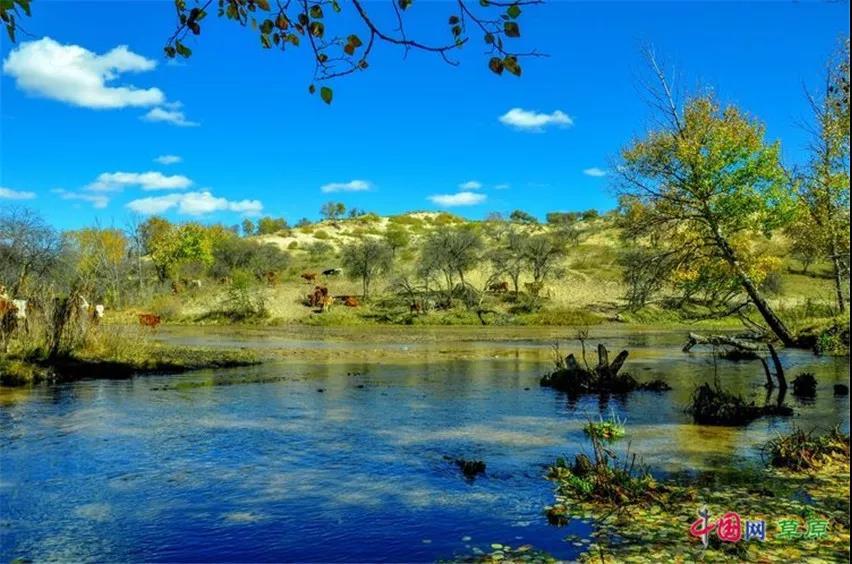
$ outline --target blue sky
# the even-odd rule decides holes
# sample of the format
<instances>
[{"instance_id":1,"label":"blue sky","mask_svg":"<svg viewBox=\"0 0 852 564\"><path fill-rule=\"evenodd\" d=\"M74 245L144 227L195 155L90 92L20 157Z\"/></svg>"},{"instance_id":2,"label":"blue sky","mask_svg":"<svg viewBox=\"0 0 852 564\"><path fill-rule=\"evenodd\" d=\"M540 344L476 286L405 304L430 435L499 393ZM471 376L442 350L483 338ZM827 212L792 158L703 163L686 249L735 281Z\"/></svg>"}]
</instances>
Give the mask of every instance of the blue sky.
<instances>
[{"instance_id":1,"label":"blue sky","mask_svg":"<svg viewBox=\"0 0 852 564\"><path fill-rule=\"evenodd\" d=\"M378 44L367 71L334 81L335 101L330 107L306 92L313 71L305 50L283 52L261 50L256 33L224 21L210 21L200 38L187 41L195 55L180 65L166 64L161 48L173 29L174 11L171 2L38 2L16 46L3 39L4 72L0 78L0 205L23 204L40 211L53 224L69 228L93 223L121 226L134 210L163 212L166 217L237 223L246 214L317 218L320 205L330 199L382 214L445 209L473 218L520 208L542 217L547 211L613 208L610 170L620 148L651 123L638 80L646 76L640 47L649 43L677 72L682 86L711 85L723 101L736 103L766 122L769 139L781 139L785 163L802 163L808 138L802 124L809 116L803 88L818 88L826 60L849 30L847 2L681 3L550 2L523 10L520 47L545 52L550 57L523 60L523 78L492 75L480 42L455 54L461 65L452 68L433 55ZM453 3L418 1L407 15L409 35L438 42L445 34ZM367 5L379 21L390 23L388 4L373 1ZM125 70L100 84L105 68L117 65ZM536 129L514 127L537 119L547 123ZM168 154L181 159L168 165L155 160ZM351 17L343 20L345 30L356 24Z\"/></svg>"}]
</instances>

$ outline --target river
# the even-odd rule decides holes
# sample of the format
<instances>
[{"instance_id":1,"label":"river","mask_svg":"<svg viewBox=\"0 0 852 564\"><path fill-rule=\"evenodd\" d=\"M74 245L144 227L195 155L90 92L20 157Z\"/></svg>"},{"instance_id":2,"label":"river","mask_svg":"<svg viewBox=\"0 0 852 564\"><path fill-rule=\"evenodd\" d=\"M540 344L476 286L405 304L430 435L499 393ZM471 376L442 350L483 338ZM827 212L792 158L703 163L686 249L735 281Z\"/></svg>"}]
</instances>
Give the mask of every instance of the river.
<instances>
[{"instance_id":1,"label":"river","mask_svg":"<svg viewBox=\"0 0 852 564\"><path fill-rule=\"evenodd\" d=\"M640 380L662 378L674 388L667 393L636 392L624 397L571 399L537 382L549 367L553 338L571 331L520 329L484 333L476 327L379 335L371 330L284 330L275 328L239 331L234 329L181 329L162 332L159 338L180 344L238 346L276 352L276 358L256 367L110 380L92 380L23 389L0 389L0 560L126 561L431 561L486 551L492 543L531 544L568 560L581 552L593 526L577 519L561 529L548 525L542 509L553 500L553 486L543 477L547 463L591 448L581 428L589 420L614 414L626 420L627 436L615 450L635 452L656 473L737 468L760 463L759 445L794 424L806 429L849 428L849 397L834 397L832 384L849 384L849 358L816 357L803 351L782 351L789 378L803 371L814 372L819 382L816 399L805 403L789 396L794 418L765 418L739 429L697 426L682 411L696 385L717 378L727 388L764 401L763 373L759 363L716 361L710 351L680 352L684 333L600 329L590 342L632 352L625 368ZM452 460L461 457L485 460L487 472L473 480L464 479ZM579 351L578 343L562 342L562 353Z\"/></svg>"}]
</instances>

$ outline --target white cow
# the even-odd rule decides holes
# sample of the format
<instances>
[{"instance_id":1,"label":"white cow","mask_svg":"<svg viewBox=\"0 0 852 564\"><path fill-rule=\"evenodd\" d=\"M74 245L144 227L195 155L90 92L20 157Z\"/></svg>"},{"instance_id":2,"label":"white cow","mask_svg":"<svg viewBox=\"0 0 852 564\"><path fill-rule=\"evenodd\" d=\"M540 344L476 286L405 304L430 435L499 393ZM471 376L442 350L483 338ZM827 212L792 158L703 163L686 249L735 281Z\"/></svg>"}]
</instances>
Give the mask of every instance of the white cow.
<instances>
[{"instance_id":1,"label":"white cow","mask_svg":"<svg viewBox=\"0 0 852 564\"><path fill-rule=\"evenodd\" d=\"M15 299L11 301L15 307L16 319L21 320L26 319L27 315L27 300L19 299Z\"/></svg>"},{"instance_id":2,"label":"white cow","mask_svg":"<svg viewBox=\"0 0 852 564\"><path fill-rule=\"evenodd\" d=\"M96 304L94 310L94 315L96 319L101 319L104 317L105 309L103 304Z\"/></svg>"}]
</instances>

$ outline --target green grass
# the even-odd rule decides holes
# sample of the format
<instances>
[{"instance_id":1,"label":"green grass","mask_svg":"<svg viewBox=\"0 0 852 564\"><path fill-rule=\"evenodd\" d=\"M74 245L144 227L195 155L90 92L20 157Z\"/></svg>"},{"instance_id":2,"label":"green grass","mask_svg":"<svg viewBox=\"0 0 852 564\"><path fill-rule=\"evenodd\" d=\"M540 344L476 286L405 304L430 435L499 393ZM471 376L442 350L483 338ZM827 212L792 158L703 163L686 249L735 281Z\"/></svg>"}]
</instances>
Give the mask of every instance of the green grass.
<instances>
[{"instance_id":1,"label":"green grass","mask_svg":"<svg viewBox=\"0 0 852 564\"><path fill-rule=\"evenodd\" d=\"M611 412L609 418L605 420L601 417L598 422L590 421L584 426L584 432L589 436L606 441L613 441L624 437L626 433L624 423L614 412Z\"/></svg>"}]
</instances>

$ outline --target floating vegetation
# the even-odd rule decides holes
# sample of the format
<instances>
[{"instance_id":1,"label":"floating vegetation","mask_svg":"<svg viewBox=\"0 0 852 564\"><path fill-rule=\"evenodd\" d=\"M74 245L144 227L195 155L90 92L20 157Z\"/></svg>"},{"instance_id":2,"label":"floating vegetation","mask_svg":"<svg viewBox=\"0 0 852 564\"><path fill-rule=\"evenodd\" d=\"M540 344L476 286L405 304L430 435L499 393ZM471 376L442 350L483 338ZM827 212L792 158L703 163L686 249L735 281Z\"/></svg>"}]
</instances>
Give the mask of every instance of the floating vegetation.
<instances>
[{"instance_id":1,"label":"floating vegetation","mask_svg":"<svg viewBox=\"0 0 852 564\"><path fill-rule=\"evenodd\" d=\"M616 461L595 442L595 461L581 454L569 465L563 458L548 470L548 477L556 482L556 504L547 510L548 519L564 525L571 516L596 521L594 540L577 559L588 562L682 562L703 561L818 562L849 561L849 437L834 430L822 438L798 431L770 442L765 448L770 453L783 448L785 462L778 468L762 468L747 472L703 472L657 482L641 467L628 473L623 470L635 465ZM723 542L714 530L708 537L708 547L690 533L690 527L699 519L700 509L705 509L711 524L717 524L722 517L733 512L739 515L742 538L739 542ZM748 520L764 520L766 538L756 542L746 540L744 529ZM815 464L806 468L786 463L802 458ZM600 464L599 456L604 456L605 464Z\"/></svg>"},{"instance_id":2,"label":"floating vegetation","mask_svg":"<svg viewBox=\"0 0 852 564\"><path fill-rule=\"evenodd\" d=\"M654 380L650 382L640 383L628 373L619 373L628 356L628 351L622 351L609 363L608 351L602 343L597 346L598 362L596 368L590 368L585 359L585 344L583 348L583 360L585 366L581 366L572 353L563 359L557 346L553 347L555 356L554 363L556 367L554 371L542 377L540 385L573 394L596 393L624 393L637 390L664 391L672 389L667 383L661 380Z\"/></svg>"},{"instance_id":3,"label":"floating vegetation","mask_svg":"<svg viewBox=\"0 0 852 564\"><path fill-rule=\"evenodd\" d=\"M792 380L793 394L799 397L813 398L816 394L817 381L814 375L806 372L798 375Z\"/></svg>"},{"instance_id":4,"label":"floating vegetation","mask_svg":"<svg viewBox=\"0 0 852 564\"><path fill-rule=\"evenodd\" d=\"M758 360L760 357L755 351L735 348L725 349L718 355L720 359L736 362Z\"/></svg>"},{"instance_id":5,"label":"floating vegetation","mask_svg":"<svg viewBox=\"0 0 852 564\"><path fill-rule=\"evenodd\" d=\"M723 390L720 386L706 383L698 387L693 393L691 403L686 412L692 415L695 422L700 424L711 425L742 426L764 416L791 416L793 412L792 408L783 404L758 406L753 402L746 402L742 397Z\"/></svg>"},{"instance_id":6,"label":"floating vegetation","mask_svg":"<svg viewBox=\"0 0 852 564\"><path fill-rule=\"evenodd\" d=\"M624 437L625 433L624 421L619 418L614 412L611 412L609 418L605 420L601 417L598 422L590 421L584 426L584 432L588 435L604 441L612 441Z\"/></svg>"},{"instance_id":7,"label":"floating vegetation","mask_svg":"<svg viewBox=\"0 0 852 564\"><path fill-rule=\"evenodd\" d=\"M781 436L768 442L764 448L764 452L768 453L770 464L775 467L799 471L808 470L821 467L838 457L849 460L849 435L841 433L837 427L827 434L820 436L814 436L812 432L808 432L798 429L787 435Z\"/></svg>"},{"instance_id":8,"label":"floating vegetation","mask_svg":"<svg viewBox=\"0 0 852 564\"><path fill-rule=\"evenodd\" d=\"M490 544L491 552L484 554L477 554L472 556L454 560L455 562L482 563L528 562L533 563L550 564L558 562L556 558L546 552L535 549L532 545L527 544L516 547L498 543Z\"/></svg>"}]
</instances>

